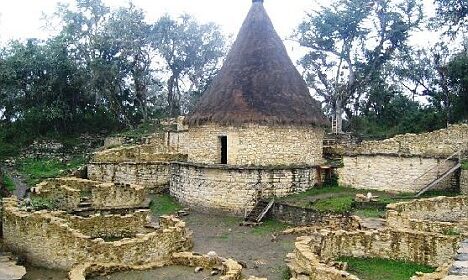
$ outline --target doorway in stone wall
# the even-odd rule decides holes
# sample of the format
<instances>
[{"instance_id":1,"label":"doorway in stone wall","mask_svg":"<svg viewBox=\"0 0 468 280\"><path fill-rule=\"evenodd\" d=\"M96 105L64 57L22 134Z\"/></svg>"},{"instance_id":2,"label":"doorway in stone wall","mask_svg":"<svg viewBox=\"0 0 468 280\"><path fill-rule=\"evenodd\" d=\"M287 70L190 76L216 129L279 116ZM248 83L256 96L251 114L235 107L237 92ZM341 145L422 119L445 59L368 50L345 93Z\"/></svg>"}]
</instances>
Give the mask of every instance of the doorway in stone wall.
<instances>
[{"instance_id":1,"label":"doorway in stone wall","mask_svg":"<svg viewBox=\"0 0 468 280\"><path fill-rule=\"evenodd\" d=\"M227 164L227 156L228 158L227 151L227 136L221 136L219 137L220 149L220 163L223 164Z\"/></svg>"}]
</instances>

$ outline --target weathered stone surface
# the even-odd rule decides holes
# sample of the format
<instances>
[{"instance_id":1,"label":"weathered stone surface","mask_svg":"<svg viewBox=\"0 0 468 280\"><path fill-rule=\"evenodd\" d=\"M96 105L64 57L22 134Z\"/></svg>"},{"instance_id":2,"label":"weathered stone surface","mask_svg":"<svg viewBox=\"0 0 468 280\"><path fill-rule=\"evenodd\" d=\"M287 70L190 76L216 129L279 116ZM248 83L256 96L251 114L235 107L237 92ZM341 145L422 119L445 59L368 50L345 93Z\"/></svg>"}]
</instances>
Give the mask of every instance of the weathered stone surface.
<instances>
[{"instance_id":1,"label":"weathered stone surface","mask_svg":"<svg viewBox=\"0 0 468 280\"><path fill-rule=\"evenodd\" d=\"M192 244L190 233L186 231L185 223L172 217L161 217L159 229L140 228L139 232L127 232L128 227L121 225L130 221L133 217L114 215L99 217L99 216L81 219L64 216L62 212L50 212L46 211L32 212L25 212L18 208L18 203L16 199L4 199L3 235L5 245L13 252L26 257L31 264L50 268L63 269L70 269L75 263L94 262L105 262L124 263L129 265L162 260L175 252L182 251L190 248ZM106 238L124 237L132 233L136 234L131 238L125 238L115 241L106 241L101 238L93 238L92 234ZM143 222L141 216L133 218L133 225ZM101 226L109 226L107 234ZM110 219L104 223L105 219Z\"/></svg>"},{"instance_id":2,"label":"weathered stone surface","mask_svg":"<svg viewBox=\"0 0 468 280\"><path fill-rule=\"evenodd\" d=\"M373 189L382 191L405 192L415 192L420 190L435 179L440 172L445 172L456 164L455 160L442 163L442 161L432 158L410 157L403 157L392 155L358 155L354 156L343 156L343 167L337 170L340 184L356 188ZM450 176L440 183L438 188L446 188L451 187L451 177Z\"/></svg>"},{"instance_id":3,"label":"weathered stone surface","mask_svg":"<svg viewBox=\"0 0 468 280\"><path fill-rule=\"evenodd\" d=\"M7 256L3 256L1 257L0 258L0 280L17 280L22 279L22 277L26 274L26 270L25 267L16 264L16 262L9 257Z\"/></svg>"},{"instance_id":4,"label":"weathered stone surface","mask_svg":"<svg viewBox=\"0 0 468 280\"><path fill-rule=\"evenodd\" d=\"M228 164L233 165L280 165L301 164L314 165L322 162L322 150L324 133L323 129L309 126L280 126L244 125L239 127L212 125L197 126L191 127L185 132L170 134L168 142L174 148L181 154L188 154L188 160L192 162L210 164L220 163L220 136L227 136L228 158Z\"/></svg>"},{"instance_id":5,"label":"weathered stone surface","mask_svg":"<svg viewBox=\"0 0 468 280\"><path fill-rule=\"evenodd\" d=\"M347 147L345 154L352 155L374 155L378 154L397 155L405 155L444 158L455 153L461 149L466 151L468 140L468 124L450 125L447 129L442 129L431 132L418 134L408 134L398 135L394 137L380 141L364 141L358 145Z\"/></svg>"},{"instance_id":6,"label":"weathered stone surface","mask_svg":"<svg viewBox=\"0 0 468 280\"><path fill-rule=\"evenodd\" d=\"M217 209L228 212L240 214L244 214L244 210L249 209L254 206L255 202L259 199L275 196L280 197L285 196L289 194L306 190L315 184L316 169L313 167L304 167L276 168L244 167L213 165L200 165L188 163L174 163L172 166L172 174L170 186L170 193L182 203L201 210L212 209Z\"/></svg>"},{"instance_id":7,"label":"weathered stone surface","mask_svg":"<svg viewBox=\"0 0 468 280\"><path fill-rule=\"evenodd\" d=\"M140 185L153 190L158 191L166 189L169 184L170 178L170 164L167 162L138 162L116 163L97 163L93 162L88 165L88 178L92 180L119 183Z\"/></svg>"},{"instance_id":8,"label":"weathered stone surface","mask_svg":"<svg viewBox=\"0 0 468 280\"><path fill-rule=\"evenodd\" d=\"M460 175L460 192L463 194L468 195L468 170L461 170Z\"/></svg>"},{"instance_id":9,"label":"weathered stone surface","mask_svg":"<svg viewBox=\"0 0 468 280\"><path fill-rule=\"evenodd\" d=\"M70 177L64 177L46 180L36 185L31 191L31 198L35 197L46 198L54 201L59 209L69 211L77 209L82 199L85 198L89 199L90 206L94 209L121 208L130 208L143 207L147 206L147 197L148 191L143 187L138 185L106 183L95 181Z\"/></svg>"}]
</instances>

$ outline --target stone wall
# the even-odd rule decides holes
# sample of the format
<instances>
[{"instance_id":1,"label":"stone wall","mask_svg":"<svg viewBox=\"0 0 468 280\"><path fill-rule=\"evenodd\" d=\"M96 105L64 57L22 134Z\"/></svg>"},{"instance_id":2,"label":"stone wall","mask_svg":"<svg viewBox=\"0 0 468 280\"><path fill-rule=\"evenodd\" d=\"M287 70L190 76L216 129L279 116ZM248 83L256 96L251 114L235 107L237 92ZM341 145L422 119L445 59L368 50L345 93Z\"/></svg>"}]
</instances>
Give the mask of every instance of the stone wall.
<instances>
[{"instance_id":1,"label":"stone wall","mask_svg":"<svg viewBox=\"0 0 468 280\"><path fill-rule=\"evenodd\" d=\"M468 170L461 170L460 177L460 190L461 194L468 195Z\"/></svg>"},{"instance_id":2,"label":"stone wall","mask_svg":"<svg viewBox=\"0 0 468 280\"><path fill-rule=\"evenodd\" d=\"M187 163L174 163L172 166L172 176L170 186L170 193L182 203L191 207L203 210L216 209L237 214L244 214L244 210L251 209L258 199L267 198L274 196L281 197L293 193L304 191L312 187L316 182L316 169L312 167L269 168L239 167L220 165L199 165Z\"/></svg>"},{"instance_id":3,"label":"stone wall","mask_svg":"<svg viewBox=\"0 0 468 280\"><path fill-rule=\"evenodd\" d=\"M101 163L110 163L133 162L153 162L176 161L183 161L187 159L187 155L178 154L169 146L164 144L158 143L151 144L147 144L134 146L126 146L108 149L97 152L93 155L92 162Z\"/></svg>"},{"instance_id":4,"label":"stone wall","mask_svg":"<svg viewBox=\"0 0 468 280\"><path fill-rule=\"evenodd\" d=\"M379 154L419 155L429 157L446 157L455 153L461 149L466 151L468 147L468 124L460 124L458 125L452 125L446 129L442 129L431 132L418 134L408 134L398 135L394 137L380 141L364 141L358 145L349 147L346 150L345 154L359 155L368 154L372 155Z\"/></svg>"},{"instance_id":5,"label":"stone wall","mask_svg":"<svg viewBox=\"0 0 468 280\"><path fill-rule=\"evenodd\" d=\"M82 233L79 228L71 228L84 223L76 222L72 224L55 213L46 211L34 212L27 212L19 209L17 199L4 199L3 231L4 245L18 255L25 257L30 264L50 268L68 270L75 264L88 262L105 263L124 263L130 265L162 260L170 257L172 253L186 250L191 247L191 239L185 228L185 223L171 217L161 217L160 222L160 228L141 234L137 234L135 238L125 238L117 241L107 242L100 238L93 238ZM119 216L112 216L113 220L119 219ZM99 218L94 222L102 222ZM87 225L88 231L91 226Z\"/></svg>"},{"instance_id":6,"label":"stone wall","mask_svg":"<svg viewBox=\"0 0 468 280\"><path fill-rule=\"evenodd\" d=\"M215 164L220 163L220 136L227 136L227 144L228 156L227 163L231 165L261 165L259 166L300 164L315 165L322 162L322 150L324 133L323 129L306 126L274 126L246 125L239 127L227 127L215 125L191 126L186 133L176 133L173 137L178 137L177 141L173 138L168 142L174 145L178 145L178 152L189 155L188 161L192 162L210 164Z\"/></svg>"},{"instance_id":7,"label":"stone wall","mask_svg":"<svg viewBox=\"0 0 468 280\"><path fill-rule=\"evenodd\" d=\"M406 192L417 192L432 181L456 164L456 161L445 161L433 158L427 158L416 156L378 155L353 155L343 157L343 167L337 169L340 184L356 188L373 189L383 191ZM440 183L439 188L446 188L451 186L451 179L450 175L445 181Z\"/></svg>"},{"instance_id":8,"label":"stone wall","mask_svg":"<svg viewBox=\"0 0 468 280\"><path fill-rule=\"evenodd\" d=\"M434 233L412 231L393 229L385 229L380 231L341 231L323 232L320 237L320 257L322 260L335 259L342 256L380 258L402 260L424 264L436 267L451 261L455 255L462 237L458 236L450 236ZM310 246L317 246L315 242Z\"/></svg>"},{"instance_id":9,"label":"stone wall","mask_svg":"<svg viewBox=\"0 0 468 280\"><path fill-rule=\"evenodd\" d=\"M90 203L90 207L94 209L121 208L126 208L147 207L147 191L143 186L136 185L113 183L103 183L95 181L71 177L63 177L46 180L36 185L31 191L31 199L40 198L47 199L53 202L58 209L69 211L75 210L84 199Z\"/></svg>"},{"instance_id":10,"label":"stone wall","mask_svg":"<svg viewBox=\"0 0 468 280\"><path fill-rule=\"evenodd\" d=\"M92 180L110 182L129 184L134 184L143 186L146 188L153 189L156 191L160 191L164 189L169 185L170 177L170 164L167 162L138 162L116 163L101 163L93 162L88 164L88 178Z\"/></svg>"},{"instance_id":11,"label":"stone wall","mask_svg":"<svg viewBox=\"0 0 468 280\"><path fill-rule=\"evenodd\" d=\"M359 278L345 271L334 265L334 260L342 256L365 258L381 258L407 261L434 266L440 266L446 263L451 262L457 251L461 238L457 236L449 236L431 233L390 229L386 229L379 231L375 230L371 231L331 231L325 230L310 236L299 237L296 242L294 252L288 255L287 261L293 277L301 275L304 279L323 280L359 280Z\"/></svg>"},{"instance_id":12,"label":"stone wall","mask_svg":"<svg viewBox=\"0 0 468 280\"><path fill-rule=\"evenodd\" d=\"M275 202L271 210L269 215L275 219L293 225L313 225L317 227L328 228L339 228L348 230L357 229L360 227L359 221L353 216L348 214L336 214L324 213L311 209Z\"/></svg>"},{"instance_id":13,"label":"stone wall","mask_svg":"<svg viewBox=\"0 0 468 280\"><path fill-rule=\"evenodd\" d=\"M456 197L439 197L415 200L407 202L394 203L387 206L387 225L392 228L404 228L412 230L448 234L455 234L468 235L468 196L458 196Z\"/></svg>"},{"instance_id":14,"label":"stone wall","mask_svg":"<svg viewBox=\"0 0 468 280\"><path fill-rule=\"evenodd\" d=\"M102 264L96 263L90 263L80 264L74 267L69 273L69 280L85 280L89 277L100 275L109 275L115 272L127 271L134 270L138 271L156 269L166 266L177 265L192 267L200 267L207 270L215 268L221 268L219 280L237 280L241 279L242 265L231 259L226 259L216 256L203 255L191 252L179 252L173 254L170 259L156 262L148 262L144 264L136 265L109 263Z\"/></svg>"}]
</instances>

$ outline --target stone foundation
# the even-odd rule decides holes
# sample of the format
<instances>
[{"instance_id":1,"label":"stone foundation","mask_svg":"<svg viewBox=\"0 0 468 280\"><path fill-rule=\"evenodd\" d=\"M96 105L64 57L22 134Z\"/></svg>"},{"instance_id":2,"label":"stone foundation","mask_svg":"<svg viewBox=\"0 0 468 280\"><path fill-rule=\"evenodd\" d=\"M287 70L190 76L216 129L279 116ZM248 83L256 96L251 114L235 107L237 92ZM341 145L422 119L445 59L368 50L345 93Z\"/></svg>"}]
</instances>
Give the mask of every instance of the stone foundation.
<instances>
[{"instance_id":1,"label":"stone foundation","mask_svg":"<svg viewBox=\"0 0 468 280\"><path fill-rule=\"evenodd\" d=\"M445 161L433 158L427 158L410 156L406 157L394 155L353 155L343 157L343 167L337 169L340 184L355 187L353 188L372 189L381 191L402 192L416 192L420 190L435 179L457 163L454 161ZM439 184L438 188L448 188L452 187L451 175ZM430 168L434 168L430 172L426 173Z\"/></svg>"},{"instance_id":2,"label":"stone foundation","mask_svg":"<svg viewBox=\"0 0 468 280\"><path fill-rule=\"evenodd\" d=\"M59 178L49 179L36 185L31 191L31 199L41 198L46 199L54 204L57 208L68 211L72 211L78 208L84 198L91 204L89 206L94 209L124 208L148 207L147 195L148 193L146 189L137 185L126 185L110 183L103 183L95 181L70 177Z\"/></svg>"},{"instance_id":3,"label":"stone foundation","mask_svg":"<svg viewBox=\"0 0 468 280\"><path fill-rule=\"evenodd\" d=\"M211 256L196 254L192 252L181 252L172 254L171 258L163 261L154 262L150 262L143 265L134 265L110 263L106 264L98 264L86 263L75 266L69 273L69 280L85 280L89 277L101 275L108 275L117 272L135 270L146 270L155 269L166 266L175 265L179 265L193 267L201 267L208 270L214 268L221 268L221 276L217 279L222 280L236 280L241 279L242 266L232 259L226 259L215 256Z\"/></svg>"},{"instance_id":4,"label":"stone foundation","mask_svg":"<svg viewBox=\"0 0 468 280\"><path fill-rule=\"evenodd\" d=\"M88 164L88 178L92 180L119 183L140 185L158 192L166 189L169 184L170 178L170 164L167 162L132 162L116 163L92 162Z\"/></svg>"},{"instance_id":5,"label":"stone foundation","mask_svg":"<svg viewBox=\"0 0 468 280\"><path fill-rule=\"evenodd\" d=\"M168 258L175 252L185 251L191 247L191 238L185 227L185 223L172 217L160 217L160 227L156 229L147 228L129 229L131 224L124 225L130 222L137 226L141 226L142 221L141 212L131 216L112 215L100 217L79 218L75 217L64 218L64 212L50 212L46 211L28 212L18 207L18 200L14 199L3 199L4 210L3 221L3 234L5 246L18 255L24 257L30 264L49 268L67 270L76 264L89 262L102 263L124 263L128 265L135 265L143 263L161 261ZM124 237L135 234L134 238L125 238L115 241L106 241L101 237L113 239L117 237ZM94 238L98 235L102 238ZM107 231L104 226L109 227Z\"/></svg>"},{"instance_id":6,"label":"stone foundation","mask_svg":"<svg viewBox=\"0 0 468 280\"><path fill-rule=\"evenodd\" d=\"M179 154L175 153L175 151L165 144L154 143L152 144L148 144L133 146L126 146L108 149L102 151L96 152L93 156L93 162L111 163L132 162L150 162L179 161L183 161L187 159L187 155Z\"/></svg>"},{"instance_id":7,"label":"stone foundation","mask_svg":"<svg viewBox=\"0 0 468 280\"><path fill-rule=\"evenodd\" d=\"M468 235L468 196L458 196L456 197L439 197L415 200L408 202L395 203L387 205L387 225L392 228L405 228L411 230L448 234L452 234Z\"/></svg>"},{"instance_id":8,"label":"stone foundation","mask_svg":"<svg viewBox=\"0 0 468 280\"><path fill-rule=\"evenodd\" d=\"M265 168L255 167L241 167L221 165L199 165L187 163L174 163L172 166L172 174L170 186L170 194L178 199L181 203L196 209L203 210L219 210L236 214L244 214L244 211L252 208L259 199L269 198L275 196L280 197L295 193L304 191L312 187L316 182L316 167Z\"/></svg>"},{"instance_id":9,"label":"stone foundation","mask_svg":"<svg viewBox=\"0 0 468 280\"><path fill-rule=\"evenodd\" d=\"M391 229L386 229L379 231L332 231L324 230L319 233L306 237L300 237L296 240L294 253L288 255L288 265L294 277L302 275L315 280L336 280L340 279L353 280L359 280L356 276L332 266L334 260L342 256L355 257L381 258L408 261L434 266L440 266L451 261L457 251L461 238L457 236L448 236L439 234Z\"/></svg>"}]
</instances>

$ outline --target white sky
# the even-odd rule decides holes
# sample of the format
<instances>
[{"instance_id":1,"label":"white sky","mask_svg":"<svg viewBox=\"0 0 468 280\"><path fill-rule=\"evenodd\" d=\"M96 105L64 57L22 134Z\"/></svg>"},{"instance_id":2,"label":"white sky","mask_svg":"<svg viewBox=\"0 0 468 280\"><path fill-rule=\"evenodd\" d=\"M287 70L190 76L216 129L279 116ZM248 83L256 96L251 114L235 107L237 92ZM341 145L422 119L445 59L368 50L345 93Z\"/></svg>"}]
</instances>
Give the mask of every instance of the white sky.
<instances>
[{"instance_id":1,"label":"white sky","mask_svg":"<svg viewBox=\"0 0 468 280\"><path fill-rule=\"evenodd\" d=\"M134 4L144 10L149 21L153 21L166 13L176 16L185 13L193 15L202 22L216 22L226 34L236 35L237 32L251 5L251 0L133 0ZM73 3L73 0L0 0L0 45L11 39L39 38L44 39L53 34L50 30L44 29L45 22L41 20L43 13L50 15L55 11L58 2ZM280 36L284 39L291 35L293 31L305 16L307 12L314 10L317 6L317 2L325 6L328 0L265 0L264 4ZM127 5L129 0L102 0L108 5L114 8ZM417 40L423 46L429 42L431 37L424 34L417 36ZM427 9L432 10L432 0L423 0ZM294 53L293 44L287 44L290 52Z\"/></svg>"}]
</instances>

